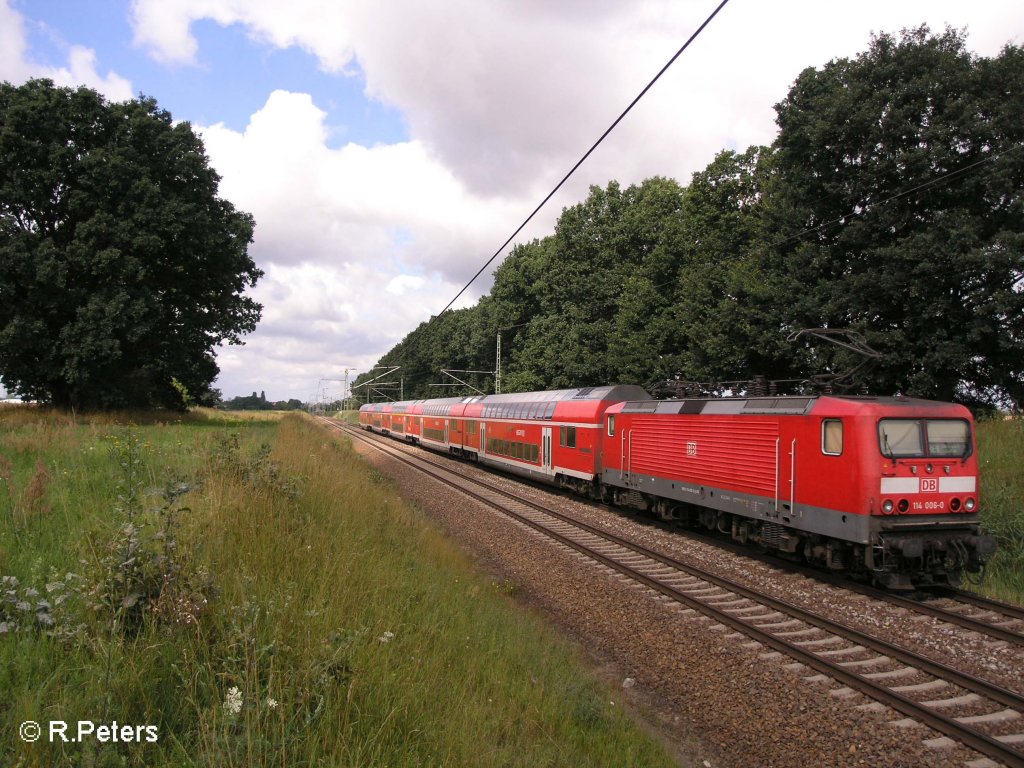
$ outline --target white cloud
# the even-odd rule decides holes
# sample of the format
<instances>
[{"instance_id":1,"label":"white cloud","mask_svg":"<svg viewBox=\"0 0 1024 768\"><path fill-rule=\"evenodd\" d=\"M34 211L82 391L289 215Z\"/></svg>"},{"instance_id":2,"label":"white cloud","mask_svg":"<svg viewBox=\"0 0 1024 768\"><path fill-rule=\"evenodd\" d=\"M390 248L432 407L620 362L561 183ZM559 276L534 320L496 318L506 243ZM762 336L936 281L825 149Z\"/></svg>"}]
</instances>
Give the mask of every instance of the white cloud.
<instances>
[{"instance_id":1,"label":"white cloud","mask_svg":"<svg viewBox=\"0 0 1024 768\"><path fill-rule=\"evenodd\" d=\"M136 39L167 60L194 61L195 50L188 26L198 18L243 25L253 38L271 46L298 46L317 56L323 69L338 72L357 63L365 77L367 95L400 109L414 137L473 194L539 196L561 177L697 27L716 3L649 0L634 3L449 0L442 4L418 1L343 3L319 0L283 4L270 0L135 0ZM871 31L895 31L927 22L937 31L947 24L970 27L972 46L992 54L1009 38L1020 39L1024 30L1018 2L991 0L982 16L976 6L953 0L866 0L853 6L790 0L770 3L734 3L728 6L587 164L573 187L576 199L591 184L615 178L628 183L656 173L686 180L721 148L769 142L775 132L773 107L802 68L865 49Z\"/></svg>"},{"instance_id":2,"label":"white cloud","mask_svg":"<svg viewBox=\"0 0 1024 768\"><path fill-rule=\"evenodd\" d=\"M434 273L456 280L503 234L512 213L502 201L482 201L473 197L418 141L371 147L349 144L339 149L328 148L324 114L308 95L276 91L253 117L243 134L218 125L200 129L213 166L223 177L220 194L256 217L257 227L253 254L261 263L342 265L358 263L384 265L398 273Z\"/></svg>"},{"instance_id":3,"label":"white cloud","mask_svg":"<svg viewBox=\"0 0 1024 768\"><path fill-rule=\"evenodd\" d=\"M112 101L121 101L133 98L134 92L129 80L111 71L102 76L97 69L97 57L94 50L78 45L68 47L68 62L66 66L52 66L36 62L30 56L27 45L24 17L10 6L7 0L0 0L0 79L19 84L30 78L49 78L58 86L77 87L82 85L95 89Z\"/></svg>"},{"instance_id":4,"label":"white cloud","mask_svg":"<svg viewBox=\"0 0 1024 768\"><path fill-rule=\"evenodd\" d=\"M7 80L13 83L18 83L31 76L31 69L26 60L26 42L23 16L10 7L7 0L0 0L0 79Z\"/></svg>"},{"instance_id":5,"label":"white cloud","mask_svg":"<svg viewBox=\"0 0 1024 768\"><path fill-rule=\"evenodd\" d=\"M453 286L437 280L404 276L363 264L323 265L271 265L265 267L266 275L251 295L264 304L264 317L255 332L246 338L246 346L224 347L217 353L221 372L217 385L228 398L264 388L272 400L295 396L305 399L319 378L341 378L346 367L358 372L368 370L382 353L422 321L422 310L437 301L437 295L453 294ZM394 285L402 285L401 295L387 289Z\"/></svg>"},{"instance_id":6,"label":"white cloud","mask_svg":"<svg viewBox=\"0 0 1024 768\"><path fill-rule=\"evenodd\" d=\"M96 68L97 64L96 53L91 49L75 45L69 51L69 65L65 67L40 67L37 73L40 76L50 78L57 86L77 87L83 85L98 91L111 101L124 101L132 99L135 95L130 81L112 72L108 72L106 76L100 75Z\"/></svg>"},{"instance_id":7,"label":"white cloud","mask_svg":"<svg viewBox=\"0 0 1024 768\"><path fill-rule=\"evenodd\" d=\"M476 199L417 141L369 148L352 144L334 150L328 146L325 116L308 95L275 91L241 133L219 125L199 128L213 167L223 176L220 195L254 216L257 223L251 254L266 275L251 295L265 306L262 322L243 348L227 347L217 355L222 371L218 386L229 396L262 388L281 397L345 364L366 370L378 356L434 312L440 311L461 285L458 281L506 236L511 213L508 202Z\"/></svg>"},{"instance_id":8,"label":"white cloud","mask_svg":"<svg viewBox=\"0 0 1024 768\"><path fill-rule=\"evenodd\" d=\"M194 65L198 63L198 45L189 28L194 20L209 19L223 26L238 24L245 26L254 41L280 48L298 46L317 56L323 70L340 73L351 59L353 52L345 21L349 5L331 0L305 0L301 2L282 3L278 0L132 0L131 15L135 45L146 48L156 60L173 65Z\"/></svg>"}]
</instances>

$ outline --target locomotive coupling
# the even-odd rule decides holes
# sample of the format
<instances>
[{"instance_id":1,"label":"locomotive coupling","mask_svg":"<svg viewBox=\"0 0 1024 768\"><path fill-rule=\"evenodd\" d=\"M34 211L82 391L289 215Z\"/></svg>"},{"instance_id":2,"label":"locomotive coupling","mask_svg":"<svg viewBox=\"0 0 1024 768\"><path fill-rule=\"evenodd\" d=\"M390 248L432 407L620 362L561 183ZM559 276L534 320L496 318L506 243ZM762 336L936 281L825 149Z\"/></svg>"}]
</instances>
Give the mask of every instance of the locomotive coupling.
<instances>
[{"instance_id":1,"label":"locomotive coupling","mask_svg":"<svg viewBox=\"0 0 1024 768\"><path fill-rule=\"evenodd\" d=\"M966 542L969 548L976 552L979 557L985 559L995 554L997 547L997 541L995 537L991 535L980 535L976 536L969 536Z\"/></svg>"}]
</instances>

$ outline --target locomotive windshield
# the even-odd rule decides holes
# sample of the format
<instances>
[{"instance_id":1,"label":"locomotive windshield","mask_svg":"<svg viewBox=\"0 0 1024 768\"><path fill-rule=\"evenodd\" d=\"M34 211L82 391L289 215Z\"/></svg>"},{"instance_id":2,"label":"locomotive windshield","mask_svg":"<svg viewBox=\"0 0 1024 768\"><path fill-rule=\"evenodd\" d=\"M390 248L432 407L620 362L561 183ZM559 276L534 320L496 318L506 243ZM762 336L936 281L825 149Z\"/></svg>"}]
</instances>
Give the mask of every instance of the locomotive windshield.
<instances>
[{"instance_id":1,"label":"locomotive windshield","mask_svg":"<svg viewBox=\"0 0 1024 768\"><path fill-rule=\"evenodd\" d=\"M882 454L891 458L948 457L964 458L969 454L971 446L969 425L967 421L959 419L884 419L879 422L879 440Z\"/></svg>"}]
</instances>

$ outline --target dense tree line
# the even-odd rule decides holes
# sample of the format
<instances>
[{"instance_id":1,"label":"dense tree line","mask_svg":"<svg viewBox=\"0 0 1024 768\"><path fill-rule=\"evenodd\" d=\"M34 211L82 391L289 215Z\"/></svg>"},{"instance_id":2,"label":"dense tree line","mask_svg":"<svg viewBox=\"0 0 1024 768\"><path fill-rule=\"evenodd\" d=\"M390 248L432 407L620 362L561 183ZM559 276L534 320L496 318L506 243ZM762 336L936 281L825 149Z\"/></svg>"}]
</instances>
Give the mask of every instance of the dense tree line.
<instances>
[{"instance_id":1,"label":"dense tree line","mask_svg":"<svg viewBox=\"0 0 1024 768\"><path fill-rule=\"evenodd\" d=\"M294 398L284 401L268 401L264 392L258 393L254 392L249 396L237 396L228 400L222 400L218 403L217 407L227 410L276 410L280 411L295 410L302 410L307 406L299 400Z\"/></svg>"},{"instance_id":2,"label":"dense tree line","mask_svg":"<svg viewBox=\"0 0 1024 768\"><path fill-rule=\"evenodd\" d=\"M771 146L722 152L685 187L661 177L624 189L614 182L563 212L552 235L516 247L496 271L493 289L477 305L424 322L379 361L402 366L406 397L440 396L438 368L494 369L496 334L503 328L503 391L659 380L730 381L760 376L797 380L850 368L857 362L840 349L789 342L790 333L805 328L848 328L859 332L882 357L864 382L872 391L1020 407L1024 402L1024 142L1024 49L1010 44L995 58L976 57L967 50L963 34L951 29L936 35L925 28L874 37L866 53L803 71L776 110L779 133ZM493 378L476 376L472 384L493 392Z\"/></svg>"}]
</instances>

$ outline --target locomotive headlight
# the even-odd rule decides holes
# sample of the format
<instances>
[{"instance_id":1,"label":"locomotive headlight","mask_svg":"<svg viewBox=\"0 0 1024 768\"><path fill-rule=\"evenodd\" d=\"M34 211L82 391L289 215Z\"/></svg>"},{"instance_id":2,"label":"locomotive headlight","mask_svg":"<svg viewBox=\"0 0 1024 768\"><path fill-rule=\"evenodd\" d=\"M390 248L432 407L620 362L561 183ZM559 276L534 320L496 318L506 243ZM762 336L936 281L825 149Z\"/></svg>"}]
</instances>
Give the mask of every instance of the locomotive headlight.
<instances>
[{"instance_id":1,"label":"locomotive headlight","mask_svg":"<svg viewBox=\"0 0 1024 768\"><path fill-rule=\"evenodd\" d=\"M959 510L961 506L961 501L957 498L953 498L950 502L950 509L955 512Z\"/></svg>"},{"instance_id":2,"label":"locomotive headlight","mask_svg":"<svg viewBox=\"0 0 1024 768\"><path fill-rule=\"evenodd\" d=\"M909 503L907 499L901 499L898 504L897 507L900 513L906 513L909 509Z\"/></svg>"},{"instance_id":3,"label":"locomotive headlight","mask_svg":"<svg viewBox=\"0 0 1024 768\"><path fill-rule=\"evenodd\" d=\"M894 504L892 500L886 499L882 505L883 512L886 514L892 514L894 508Z\"/></svg>"},{"instance_id":4,"label":"locomotive headlight","mask_svg":"<svg viewBox=\"0 0 1024 768\"><path fill-rule=\"evenodd\" d=\"M964 504L964 508L969 512L974 510L976 506L976 500L970 497L965 500Z\"/></svg>"}]
</instances>

